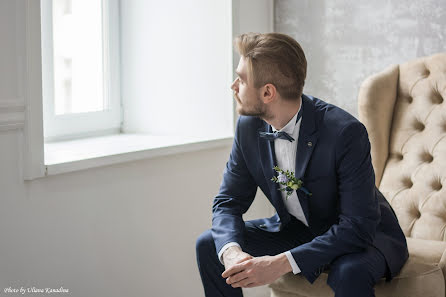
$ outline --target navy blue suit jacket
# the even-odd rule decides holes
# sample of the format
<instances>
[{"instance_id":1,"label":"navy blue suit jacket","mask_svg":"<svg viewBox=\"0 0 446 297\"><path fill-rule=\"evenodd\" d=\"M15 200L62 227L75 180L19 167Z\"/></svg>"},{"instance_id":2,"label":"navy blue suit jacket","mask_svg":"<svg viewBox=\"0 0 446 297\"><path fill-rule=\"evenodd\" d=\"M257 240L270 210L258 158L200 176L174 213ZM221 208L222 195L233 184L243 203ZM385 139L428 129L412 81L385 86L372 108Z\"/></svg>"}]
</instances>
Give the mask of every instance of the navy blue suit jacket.
<instances>
[{"instance_id":1,"label":"navy blue suit jacket","mask_svg":"<svg viewBox=\"0 0 446 297\"><path fill-rule=\"evenodd\" d=\"M299 189L297 193L311 232L316 237L311 241L290 250L303 275L312 283L321 272L322 268L341 255L363 251L368 246L373 245L381 251L385 257L390 271L389 279L399 272L408 257L407 244L393 209L375 186L375 178L371 160L369 139L365 126L344 110L314 97L303 95L302 100L303 115L298 140L295 176L303 180L305 188L313 194L309 196ZM278 185L270 180L275 174L273 169L275 162L274 146L268 141L258 136L260 131L271 131L271 126L257 117L239 116L230 158L226 165L220 190L213 203L213 221L212 234L218 252L227 242L238 242L243 248L244 242L243 234L244 224L242 216L249 208L259 187L278 212L271 218L255 220L255 224L267 231L277 232L290 221L290 215L284 206Z\"/></svg>"}]
</instances>

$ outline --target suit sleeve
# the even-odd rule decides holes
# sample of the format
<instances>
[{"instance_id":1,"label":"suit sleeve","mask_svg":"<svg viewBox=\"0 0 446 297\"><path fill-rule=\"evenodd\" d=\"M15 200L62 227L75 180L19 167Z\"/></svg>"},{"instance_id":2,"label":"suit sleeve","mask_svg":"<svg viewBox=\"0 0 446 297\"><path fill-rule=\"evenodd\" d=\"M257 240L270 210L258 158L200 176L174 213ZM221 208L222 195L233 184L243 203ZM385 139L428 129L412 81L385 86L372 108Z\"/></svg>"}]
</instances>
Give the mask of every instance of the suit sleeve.
<instances>
[{"instance_id":1,"label":"suit sleeve","mask_svg":"<svg viewBox=\"0 0 446 297\"><path fill-rule=\"evenodd\" d=\"M359 121L345 127L338 136L336 142L336 170L338 186L338 222L331 227L326 233L316 237L312 241L292 249L291 252L303 275L312 283L319 275L323 267L331 262L337 257L345 254L363 251L366 247L372 244L380 217L380 212L377 199L375 195L375 181L370 152L370 145L366 129Z\"/></svg>"},{"instance_id":2,"label":"suit sleeve","mask_svg":"<svg viewBox=\"0 0 446 297\"><path fill-rule=\"evenodd\" d=\"M214 198L213 207L212 234L215 243L217 254L224 245L230 242L237 242L243 249L244 243L244 238L243 234L245 226L242 216L249 208L255 196L257 189L257 185L248 170L240 144L240 137L244 134L240 117L237 122L237 126L232 149L230 156L225 168L222 181L218 195Z\"/></svg>"}]
</instances>

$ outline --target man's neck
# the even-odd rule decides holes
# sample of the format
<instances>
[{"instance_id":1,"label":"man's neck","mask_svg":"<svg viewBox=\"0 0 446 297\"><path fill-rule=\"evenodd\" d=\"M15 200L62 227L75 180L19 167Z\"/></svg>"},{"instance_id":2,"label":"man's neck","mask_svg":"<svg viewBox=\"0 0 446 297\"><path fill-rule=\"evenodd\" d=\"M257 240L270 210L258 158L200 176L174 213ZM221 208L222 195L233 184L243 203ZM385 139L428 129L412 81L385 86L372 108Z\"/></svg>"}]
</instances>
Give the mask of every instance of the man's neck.
<instances>
[{"instance_id":1,"label":"man's neck","mask_svg":"<svg viewBox=\"0 0 446 297\"><path fill-rule=\"evenodd\" d=\"M276 129L281 130L295 115L299 110L303 101L301 99L298 101L284 101L278 106L276 111L271 112L270 116L263 118L264 122L265 121Z\"/></svg>"}]
</instances>

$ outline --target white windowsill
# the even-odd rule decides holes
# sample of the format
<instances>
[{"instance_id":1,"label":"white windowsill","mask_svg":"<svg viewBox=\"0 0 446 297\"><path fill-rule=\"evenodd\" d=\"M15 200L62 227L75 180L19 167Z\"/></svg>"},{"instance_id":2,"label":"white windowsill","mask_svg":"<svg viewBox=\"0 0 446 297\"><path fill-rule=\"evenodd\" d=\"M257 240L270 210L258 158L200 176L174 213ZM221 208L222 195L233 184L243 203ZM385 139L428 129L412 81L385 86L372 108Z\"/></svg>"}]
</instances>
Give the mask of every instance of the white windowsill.
<instances>
[{"instance_id":1,"label":"white windowsill","mask_svg":"<svg viewBox=\"0 0 446 297\"><path fill-rule=\"evenodd\" d=\"M53 175L120 163L181 153L228 146L232 145L233 137L227 137L215 139L193 137L165 136L155 136L143 134L118 134L106 136L96 137L74 140L49 143L45 143L45 176Z\"/></svg>"}]
</instances>

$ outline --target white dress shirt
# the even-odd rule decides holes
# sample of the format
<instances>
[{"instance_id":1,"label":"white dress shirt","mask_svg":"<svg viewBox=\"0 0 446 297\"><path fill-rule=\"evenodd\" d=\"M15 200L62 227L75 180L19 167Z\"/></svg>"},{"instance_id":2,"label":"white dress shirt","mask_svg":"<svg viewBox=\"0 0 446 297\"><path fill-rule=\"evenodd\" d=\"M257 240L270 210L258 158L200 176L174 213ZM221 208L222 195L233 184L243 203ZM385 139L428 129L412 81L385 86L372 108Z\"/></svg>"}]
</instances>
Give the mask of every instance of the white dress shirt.
<instances>
[{"instance_id":1,"label":"white dress shirt","mask_svg":"<svg viewBox=\"0 0 446 297\"><path fill-rule=\"evenodd\" d=\"M285 171L288 170L291 172L295 172L296 162L296 158L297 146L301 122L302 118L296 123L296 119L298 114L297 112L292 119L280 130L278 130L272 127L273 132L277 131L282 132L282 131L288 133L295 140L291 142L286 139L277 138L274 142L274 146L277 164L277 166ZM291 195L287 199L285 191L281 191L282 198L285 205L289 213L301 221L308 227L308 224L305 217L297 195L297 191L293 191Z\"/></svg>"},{"instance_id":2,"label":"white dress shirt","mask_svg":"<svg viewBox=\"0 0 446 297\"><path fill-rule=\"evenodd\" d=\"M274 146L277 164L277 166L285 171L295 172L297 147L299 134L302 118L296 123L297 116L300 110L300 109L289 122L280 130L278 130L272 127L272 131L282 131L288 133L295 140L291 142L286 139L277 138L274 142ZM295 190L287 199L285 191L281 191L282 198L285 206L289 213L308 226L308 224L304 214L296 192ZM290 251L285 252L295 275L301 272ZM222 263L222 255L226 249L232 246L241 246L235 242L229 242L221 248L218 254L218 257Z\"/></svg>"},{"instance_id":3,"label":"white dress shirt","mask_svg":"<svg viewBox=\"0 0 446 297\"><path fill-rule=\"evenodd\" d=\"M302 116L296 124L297 116L300 110L300 109L289 122L280 130L278 130L272 127L273 132L276 131L288 133L295 140L291 142L286 139L277 138L274 142L274 146L277 164L277 166L285 171L288 170L295 173L297 147L299 134L302 118ZM281 191L282 199L289 213L308 226L308 224L304 214L296 191L294 191L287 199L285 191ZM301 271L293 257L290 251L286 251L285 253L292 268L295 275L301 272Z\"/></svg>"}]
</instances>

